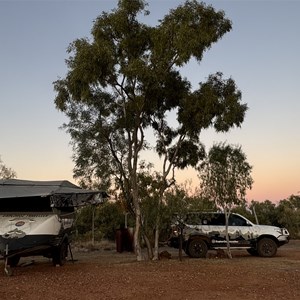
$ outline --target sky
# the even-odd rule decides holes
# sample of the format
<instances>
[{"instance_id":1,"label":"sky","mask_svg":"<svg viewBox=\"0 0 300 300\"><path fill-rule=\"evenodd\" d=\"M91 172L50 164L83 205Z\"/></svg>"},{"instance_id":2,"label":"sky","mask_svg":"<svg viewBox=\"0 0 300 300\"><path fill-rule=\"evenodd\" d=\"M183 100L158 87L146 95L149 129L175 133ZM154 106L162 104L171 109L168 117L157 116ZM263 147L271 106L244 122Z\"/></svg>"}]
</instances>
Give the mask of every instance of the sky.
<instances>
[{"instance_id":1,"label":"sky","mask_svg":"<svg viewBox=\"0 0 300 300\"><path fill-rule=\"evenodd\" d=\"M216 142L225 142L236 145L240 145L247 156L247 160L253 167L252 175L254 182L252 189L247 194L247 200L263 201L268 200L275 202L300 193L300 118L299 79L300 61L299 57L300 49L300 0L264 1L226 0L212 1L203 1L218 10L224 10L226 17L232 21L232 30L206 52L200 64L193 61L181 71L190 80L195 88L211 74L221 70L226 78L232 77L242 93L242 102L247 104L249 108L242 126L225 134L217 134L210 130L203 133L201 138L207 150ZM63 78L67 71L65 61L68 57L66 50L69 44L77 38L89 37L93 22L103 11L110 12L116 5L117 1L107 0L58 0L54 1L0 0L0 156L5 165L17 172L17 178L32 180L69 180L76 183L73 177L72 149L69 135L59 127L69 120L55 108L53 82L59 78ZM184 2L175 0L150 0L148 8L151 14L142 21L153 26L171 9ZM180 173L178 178L180 182L188 180L197 186L197 173L189 169Z\"/></svg>"}]
</instances>

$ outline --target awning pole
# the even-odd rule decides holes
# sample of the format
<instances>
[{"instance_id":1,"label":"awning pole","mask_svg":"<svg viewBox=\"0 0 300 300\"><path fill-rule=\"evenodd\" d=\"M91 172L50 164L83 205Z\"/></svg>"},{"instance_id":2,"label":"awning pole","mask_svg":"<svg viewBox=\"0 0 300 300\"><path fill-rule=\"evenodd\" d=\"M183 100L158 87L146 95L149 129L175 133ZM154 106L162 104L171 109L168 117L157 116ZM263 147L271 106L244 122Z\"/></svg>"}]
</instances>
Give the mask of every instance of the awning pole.
<instances>
[{"instance_id":1,"label":"awning pole","mask_svg":"<svg viewBox=\"0 0 300 300\"><path fill-rule=\"evenodd\" d=\"M6 252L5 259L5 265L4 270L7 275L10 276L12 275L12 271L10 267L9 265L8 267L8 244L6 244L6 249L5 254Z\"/></svg>"}]
</instances>

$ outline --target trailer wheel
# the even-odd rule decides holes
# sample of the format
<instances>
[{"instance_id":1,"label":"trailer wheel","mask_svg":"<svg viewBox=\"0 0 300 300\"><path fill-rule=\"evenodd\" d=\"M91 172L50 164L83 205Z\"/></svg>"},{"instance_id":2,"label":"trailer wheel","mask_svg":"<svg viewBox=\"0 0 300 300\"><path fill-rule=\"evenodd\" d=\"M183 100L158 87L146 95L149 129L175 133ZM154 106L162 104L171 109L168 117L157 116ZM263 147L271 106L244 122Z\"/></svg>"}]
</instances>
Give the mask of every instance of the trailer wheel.
<instances>
[{"instance_id":1,"label":"trailer wheel","mask_svg":"<svg viewBox=\"0 0 300 300\"><path fill-rule=\"evenodd\" d=\"M18 264L20 260L20 256L14 255L16 256L14 256L7 258L7 265L9 265L11 267L16 267Z\"/></svg>"},{"instance_id":2,"label":"trailer wheel","mask_svg":"<svg viewBox=\"0 0 300 300\"><path fill-rule=\"evenodd\" d=\"M68 256L68 243L65 239L65 241L63 241L61 245L56 248L53 252L53 256L52 261L54 266L59 265L61 266L65 264L67 256Z\"/></svg>"}]
</instances>

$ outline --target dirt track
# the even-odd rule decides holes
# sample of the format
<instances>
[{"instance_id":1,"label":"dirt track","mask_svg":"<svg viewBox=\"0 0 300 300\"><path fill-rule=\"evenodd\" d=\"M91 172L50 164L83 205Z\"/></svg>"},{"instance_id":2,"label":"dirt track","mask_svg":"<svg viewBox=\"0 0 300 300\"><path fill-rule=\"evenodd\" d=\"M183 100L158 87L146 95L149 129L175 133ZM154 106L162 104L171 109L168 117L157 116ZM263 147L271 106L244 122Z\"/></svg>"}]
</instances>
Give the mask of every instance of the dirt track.
<instances>
[{"instance_id":1,"label":"dirt track","mask_svg":"<svg viewBox=\"0 0 300 300\"><path fill-rule=\"evenodd\" d=\"M186 257L180 262L178 258L178 252L168 248L163 249L172 252L172 259L153 262L136 262L134 254L128 253L118 253L114 250L103 250L88 252L73 251L75 262L68 262L62 267L53 267L50 261L43 258L22 258L20 264L29 263L34 259L35 263L25 266L18 266L11 277L6 276L4 272L4 263L0 260L0 299L41 299L45 300L68 299L164 299L262 299L300 299L300 241L292 241L288 244L278 249L277 257L271 258L252 257L245 251L234 251L232 260L223 258L193 259Z\"/></svg>"}]
</instances>

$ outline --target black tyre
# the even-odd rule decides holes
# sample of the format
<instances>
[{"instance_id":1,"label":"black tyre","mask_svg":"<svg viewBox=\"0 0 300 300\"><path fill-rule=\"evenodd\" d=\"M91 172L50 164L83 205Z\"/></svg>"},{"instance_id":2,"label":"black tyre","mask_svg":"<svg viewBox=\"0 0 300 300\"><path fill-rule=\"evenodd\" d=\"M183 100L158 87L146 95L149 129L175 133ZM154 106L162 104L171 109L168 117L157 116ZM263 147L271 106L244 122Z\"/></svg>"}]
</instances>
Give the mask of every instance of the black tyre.
<instances>
[{"instance_id":1,"label":"black tyre","mask_svg":"<svg viewBox=\"0 0 300 300\"><path fill-rule=\"evenodd\" d=\"M258 242L257 249L258 255L262 257L272 257L276 255L277 251L277 245L275 241L269 238L263 238Z\"/></svg>"},{"instance_id":2,"label":"black tyre","mask_svg":"<svg viewBox=\"0 0 300 300\"><path fill-rule=\"evenodd\" d=\"M203 239L197 238L192 240L191 240L188 245L187 252L190 257L195 258L205 258L208 250L208 247L206 243Z\"/></svg>"},{"instance_id":3,"label":"black tyre","mask_svg":"<svg viewBox=\"0 0 300 300\"><path fill-rule=\"evenodd\" d=\"M54 266L59 265L61 266L65 264L67 256L68 256L68 245L67 241L64 241L62 244L53 251L53 256L52 261Z\"/></svg>"},{"instance_id":4,"label":"black tyre","mask_svg":"<svg viewBox=\"0 0 300 300\"><path fill-rule=\"evenodd\" d=\"M20 260L20 256L12 256L11 258L10 256L7 260L7 265L9 265L11 267L16 267L18 264Z\"/></svg>"},{"instance_id":5,"label":"black tyre","mask_svg":"<svg viewBox=\"0 0 300 300\"><path fill-rule=\"evenodd\" d=\"M258 251L256 249L250 248L251 249L247 249L247 252L253 256L258 256Z\"/></svg>"}]
</instances>

